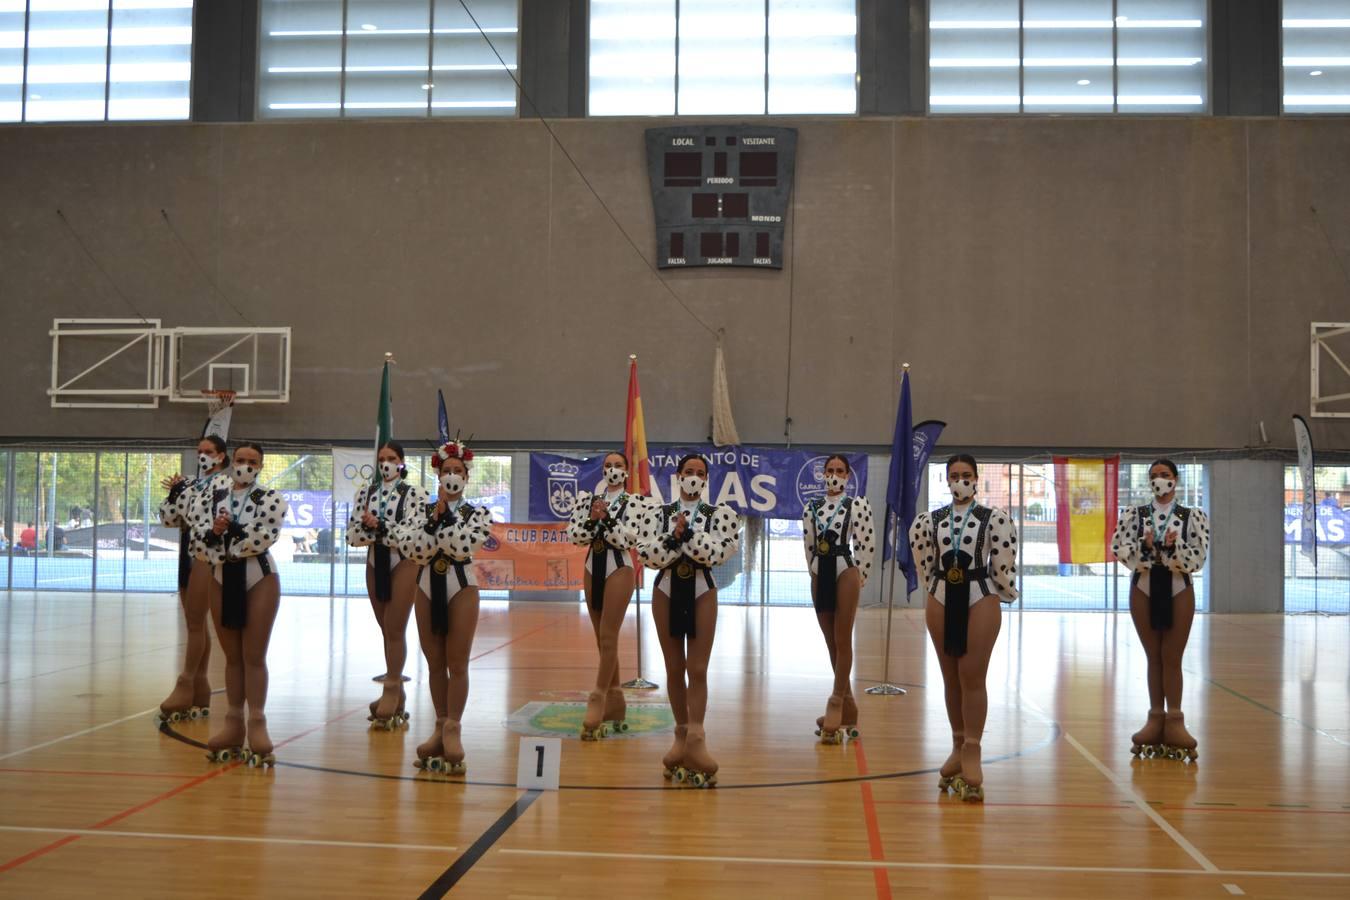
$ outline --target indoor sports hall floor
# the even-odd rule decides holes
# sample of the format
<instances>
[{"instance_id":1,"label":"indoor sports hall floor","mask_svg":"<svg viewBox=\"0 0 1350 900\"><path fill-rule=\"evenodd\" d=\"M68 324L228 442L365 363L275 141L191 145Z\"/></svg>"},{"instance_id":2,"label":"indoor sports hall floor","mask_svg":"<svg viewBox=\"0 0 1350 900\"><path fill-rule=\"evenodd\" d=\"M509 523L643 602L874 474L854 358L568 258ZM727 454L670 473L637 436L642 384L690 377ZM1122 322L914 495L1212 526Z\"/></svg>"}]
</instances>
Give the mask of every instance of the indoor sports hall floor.
<instances>
[{"instance_id":1,"label":"indoor sports hall floor","mask_svg":"<svg viewBox=\"0 0 1350 900\"><path fill-rule=\"evenodd\" d=\"M349 896L888 897L1350 897L1350 625L1344 617L1199 616L1187 657L1186 714L1201 751L1197 765L1131 758L1128 741L1147 711L1142 655L1127 617L1093 613L1008 613L990 672L990 719L985 741L987 803L968 806L937 792L935 771L950 748L939 677L918 610L896 612L891 677L909 690L904 697L867 696L861 690L881 677L885 612L865 610L857 629L861 741L821 747L812 732L830 687L824 647L810 609L723 607L710 674L709 746L722 765L717 789L675 788L660 775L668 729L590 743L564 738L560 792L532 793L514 788L519 739L506 722L524 708L568 709L593 678L594 645L585 611L577 604L485 602L474 650L465 732L468 777L440 780L413 769L414 751L433 719L410 629L410 729L392 733L368 731L366 712L384 663L365 599L285 598L272 643L269 719L279 761L274 771L209 764L201 748L212 719L156 730L152 714L171 686L181 654L180 613L172 595L0 592L0 893L4 897ZM661 719L664 691L630 694L630 718ZM643 608L645 676L665 682L649 617ZM635 635L631 610L624 634L623 679L631 678Z\"/></svg>"}]
</instances>

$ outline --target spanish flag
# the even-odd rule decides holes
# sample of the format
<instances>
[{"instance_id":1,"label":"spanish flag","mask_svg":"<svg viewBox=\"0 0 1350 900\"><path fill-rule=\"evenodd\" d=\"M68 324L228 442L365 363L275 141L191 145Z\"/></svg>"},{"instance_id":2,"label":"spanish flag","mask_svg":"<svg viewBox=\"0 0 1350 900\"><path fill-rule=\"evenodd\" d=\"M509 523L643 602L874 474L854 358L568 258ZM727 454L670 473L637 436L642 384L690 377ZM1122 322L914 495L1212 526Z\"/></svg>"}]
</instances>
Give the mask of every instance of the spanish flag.
<instances>
[{"instance_id":1,"label":"spanish flag","mask_svg":"<svg viewBox=\"0 0 1350 900\"><path fill-rule=\"evenodd\" d=\"M627 488L630 493L650 495L650 472L643 414L638 380L636 356L630 356L630 378L627 403L624 452L629 461L629 482Z\"/></svg>"},{"instance_id":2,"label":"spanish flag","mask_svg":"<svg viewBox=\"0 0 1350 900\"><path fill-rule=\"evenodd\" d=\"M1053 458L1057 513L1057 539L1060 564L1080 564L1114 562L1110 546L1118 516L1118 480L1119 456L1108 458L1071 458L1058 456Z\"/></svg>"}]
</instances>

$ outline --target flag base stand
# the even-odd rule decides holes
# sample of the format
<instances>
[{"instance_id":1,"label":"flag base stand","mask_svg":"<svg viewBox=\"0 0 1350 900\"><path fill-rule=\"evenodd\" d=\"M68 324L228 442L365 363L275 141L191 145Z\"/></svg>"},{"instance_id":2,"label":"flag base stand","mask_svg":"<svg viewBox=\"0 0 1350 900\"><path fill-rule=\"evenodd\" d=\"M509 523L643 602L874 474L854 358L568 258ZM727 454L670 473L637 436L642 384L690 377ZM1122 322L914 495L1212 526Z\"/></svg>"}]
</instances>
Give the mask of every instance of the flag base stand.
<instances>
[{"instance_id":1,"label":"flag base stand","mask_svg":"<svg viewBox=\"0 0 1350 900\"><path fill-rule=\"evenodd\" d=\"M884 683L867 689L863 692L870 695L899 696L903 696L907 693L904 689L889 683Z\"/></svg>"},{"instance_id":2,"label":"flag base stand","mask_svg":"<svg viewBox=\"0 0 1350 900\"><path fill-rule=\"evenodd\" d=\"M637 678L621 684L621 688L633 690L653 690L658 689L659 685L643 678Z\"/></svg>"},{"instance_id":3,"label":"flag base stand","mask_svg":"<svg viewBox=\"0 0 1350 900\"><path fill-rule=\"evenodd\" d=\"M387 673L379 675L373 676L371 680L378 683L386 681L388 677ZM402 682L411 682L411 677L404 675L400 677Z\"/></svg>"}]
</instances>

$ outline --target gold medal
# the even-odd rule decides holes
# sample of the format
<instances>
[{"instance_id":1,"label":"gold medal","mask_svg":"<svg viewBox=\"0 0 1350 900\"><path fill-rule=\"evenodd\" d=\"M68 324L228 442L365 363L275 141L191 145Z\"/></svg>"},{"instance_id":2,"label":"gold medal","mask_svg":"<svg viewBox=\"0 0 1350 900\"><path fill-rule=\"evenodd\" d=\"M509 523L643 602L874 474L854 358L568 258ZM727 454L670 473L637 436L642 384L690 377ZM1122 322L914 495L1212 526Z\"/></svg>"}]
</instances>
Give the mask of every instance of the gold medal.
<instances>
[{"instance_id":1,"label":"gold medal","mask_svg":"<svg viewBox=\"0 0 1350 900\"><path fill-rule=\"evenodd\" d=\"M825 554L829 553L831 546L829 541L822 537L817 544L817 549L820 554Z\"/></svg>"},{"instance_id":2,"label":"gold medal","mask_svg":"<svg viewBox=\"0 0 1350 900\"><path fill-rule=\"evenodd\" d=\"M433 562L433 572L438 575L443 575L449 570L449 562L444 559L438 559Z\"/></svg>"},{"instance_id":3,"label":"gold medal","mask_svg":"<svg viewBox=\"0 0 1350 900\"><path fill-rule=\"evenodd\" d=\"M690 578L693 573L693 566L689 563L685 561L681 561L676 567L676 574L678 578L685 579Z\"/></svg>"},{"instance_id":4,"label":"gold medal","mask_svg":"<svg viewBox=\"0 0 1350 900\"><path fill-rule=\"evenodd\" d=\"M600 538L596 538L591 545L591 550L597 553L603 552L605 548L605 544L604 540Z\"/></svg>"},{"instance_id":5,"label":"gold medal","mask_svg":"<svg viewBox=\"0 0 1350 900\"><path fill-rule=\"evenodd\" d=\"M946 580L949 584L956 585L964 584L965 576L963 571L958 567L954 566L946 571Z\"/></svg>"}]
</instances>

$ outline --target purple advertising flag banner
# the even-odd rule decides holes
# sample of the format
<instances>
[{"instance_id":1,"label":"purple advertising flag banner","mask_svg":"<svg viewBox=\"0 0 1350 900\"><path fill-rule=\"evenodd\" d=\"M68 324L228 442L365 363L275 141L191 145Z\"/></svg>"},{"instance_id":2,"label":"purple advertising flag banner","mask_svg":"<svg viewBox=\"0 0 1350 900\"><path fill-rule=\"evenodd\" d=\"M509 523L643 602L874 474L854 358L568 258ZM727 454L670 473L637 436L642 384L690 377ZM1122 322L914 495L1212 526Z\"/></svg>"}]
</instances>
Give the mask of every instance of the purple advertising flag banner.
<instances>
[{"instance_id":1,"label":"purple advertising flag banner","mask_svg":"<svg viewBox=\"0 0 1350 900\"><path fill-rule=\"evenodd\" d=\"M825 492L823 470L828 455L812 451L738 446L717 448L707 445L654 448L648 456L653 496L664 502L678 494L676 464L686 453L699 452L709 461L710 484L704 496L711 502L729 505L740 514L778 519L800 519L806 503ZM531 453L529 511L531 521L558 521L569 517L578 491L594 491L600 483L603 456L575 457L545 453ZM845 454L853 471L846 492L860 496L866 493L867 454Z\"/></svg>"}]
</instances>

